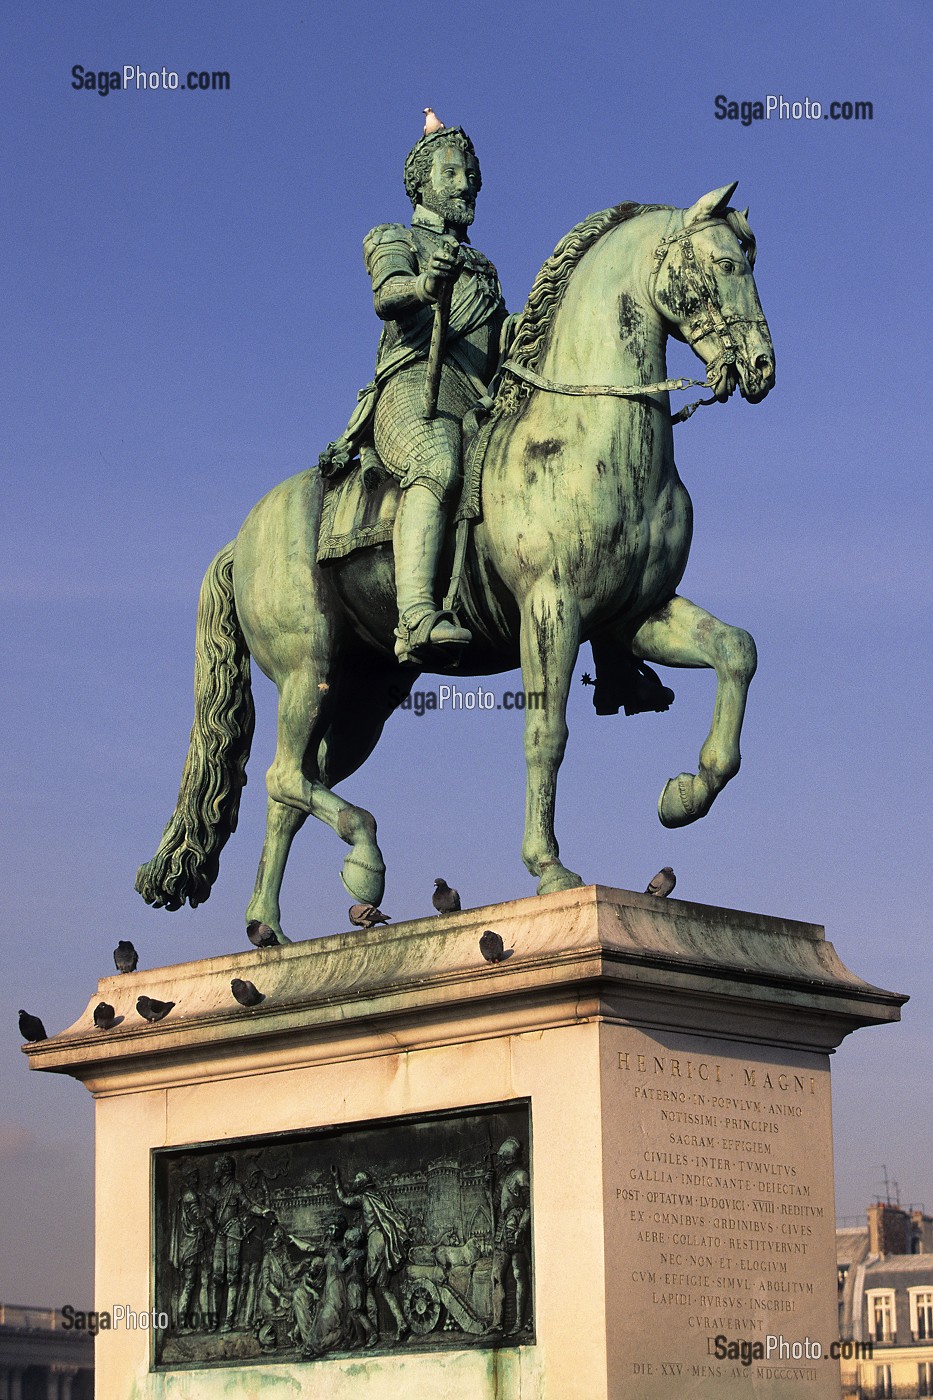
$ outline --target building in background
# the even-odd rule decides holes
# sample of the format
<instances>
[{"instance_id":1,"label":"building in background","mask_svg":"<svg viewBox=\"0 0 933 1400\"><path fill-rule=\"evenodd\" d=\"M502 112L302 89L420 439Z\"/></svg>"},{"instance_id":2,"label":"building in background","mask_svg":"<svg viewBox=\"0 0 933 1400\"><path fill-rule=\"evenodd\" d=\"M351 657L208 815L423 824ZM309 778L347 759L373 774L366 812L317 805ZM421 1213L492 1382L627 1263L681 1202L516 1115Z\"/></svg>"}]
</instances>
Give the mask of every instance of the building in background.
<instances>
[{"instance_id":1,"label":"building in background","mask_svg":"<svg viewBox=\"0 0 933 1400\"><path fill-rule=\"evenodd\" d=\"M912 1400L916 1397L933 1397L933 1220L921 1209L906 1209L887 1203L877 1203L868 1209L866 1227L837 1229L837 1276L839 1295L840 1339L869 1346L868 1353L841 1359L843 1400Z\"/></svg>"},{"instance_id":2,"label":"building in background","mask_svg":"<svg viewBox=\"0 0 933 1400\"><path fill-rule=\"evenodd\" d=\"M0 1400L93 1400L93 1341L87 1332L63 1329L61 1314L49 1309L0 1304Z\"/></svg>"}]
</instances>

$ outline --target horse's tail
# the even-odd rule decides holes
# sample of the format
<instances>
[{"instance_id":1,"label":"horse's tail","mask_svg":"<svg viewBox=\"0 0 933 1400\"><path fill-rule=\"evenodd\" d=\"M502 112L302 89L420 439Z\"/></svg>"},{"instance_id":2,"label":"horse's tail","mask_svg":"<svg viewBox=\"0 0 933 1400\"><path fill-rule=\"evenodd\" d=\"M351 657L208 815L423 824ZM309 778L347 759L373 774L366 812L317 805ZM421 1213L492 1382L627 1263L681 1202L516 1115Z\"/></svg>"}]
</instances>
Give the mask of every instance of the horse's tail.
<instances>
[{"instance_id":1,"label":"horse's tail","mask_svg":"<svg viewBox=\"0 0 933 1400\"><path fill-rule=\"evenodd\" d=\"M202 585L198 607L195 654L195 714L175 812L165 828L155 856L138 870L136 888L148 904L175 910L188 901L192 907L207 900L218 872L221 850L236 827L241 790L246 782L246 768L254 727L255 712L250 687L250 655L235 612L233 581L233 543L222 548L208 569Z\"/></svg>"}]
</instances>

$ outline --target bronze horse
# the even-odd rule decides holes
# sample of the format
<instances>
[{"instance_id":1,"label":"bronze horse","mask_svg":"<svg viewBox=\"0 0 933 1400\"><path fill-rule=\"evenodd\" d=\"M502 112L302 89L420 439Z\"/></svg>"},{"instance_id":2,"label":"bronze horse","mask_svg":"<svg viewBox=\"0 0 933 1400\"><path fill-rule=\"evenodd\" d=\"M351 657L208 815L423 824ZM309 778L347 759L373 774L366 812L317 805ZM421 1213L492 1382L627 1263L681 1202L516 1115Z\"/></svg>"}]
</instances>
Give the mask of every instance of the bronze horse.
<instances>
[{"instance_id":1,"label":"bronze horse","mask_svg":"<svg viewBox=\"0 0 933 1400\"><path fill-rule=\"evenodd\" d=\"M745 215L727 206L735 184L705 195L689 209L624 204L591 216L566 235L539 273L520 321L493 407L479 502L458 599L474 639L459 663L458 674L485 675L521 667L525 692L544 692L544 705L525 712L527 799L522 858L544 894L583 883L560 860L554 825L557 777L567 740L566 701L581 641L592 641L598 665L645 677L643 662L715 669L717 686L711 729L700 750L698 770L667 781L658 806L664 825L680 826L703 816L740 766L739 737L757 652L750 634L718 620L676 592L686 566L692 531L692 505L675 466L665 358L667 336L686 341L707 367L707 382L717 400L726 401L736 387L755 404L774 386L774 354L752 276L756 244ZM333 789L369 757L389 716L409 691L419 671L398 665L393 650L396 614L393 560L388 545L319 566L315 555L323 485L316 468L280 483L252 510L235 540L221 550L205 575L198 612L194 722L179 798L156 855L140 869L136 886L148 903L171 909L205 900L217 875L220 851L234 829L253 727L248 665L252 656L279 691L277 750L269 771L267 832L247 921L266 924L281 942L279 892L292 839L310 813L330 825L350 847L341 876L355 900L379 903L386 874L372 814L339 798Z\"/></svg>"}]
</instances>

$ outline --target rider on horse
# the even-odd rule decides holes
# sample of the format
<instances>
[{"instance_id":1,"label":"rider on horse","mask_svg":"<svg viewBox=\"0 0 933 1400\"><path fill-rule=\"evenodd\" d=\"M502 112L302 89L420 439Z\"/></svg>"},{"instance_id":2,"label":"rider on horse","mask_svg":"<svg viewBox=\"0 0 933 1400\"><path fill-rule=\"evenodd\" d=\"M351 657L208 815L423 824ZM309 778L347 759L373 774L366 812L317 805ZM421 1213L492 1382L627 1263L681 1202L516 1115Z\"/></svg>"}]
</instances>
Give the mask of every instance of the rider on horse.
<instances>
[{"instance_id":1,"label":"rider on horse","mask_svg":"<svg viewBox=\"0 0 933 1400\"><path fill-rule=\"evenodd\" d=\"M363 247L365 264L372 281L376 313L386 323L378 347L375 380L360 393L359 404L343 436L325 450L319 464L325 477L342 469L361 451L365 467L373 455L403 489L394 531L394 552L399 620L395 650L400 662L424 663L430 656L454 658L472 636L451 613L438 611L435 595L437 568L449 506L460 485L462 470L462 419L486 392L501 358L501 343L515 319L508 317L495 268L487 258L469 245L468 235L482 178L472 142L461 128L441 128L424 135L409 152L404 169L405 188L414 208L411 229L399 224L380 224L366 236ZM424 405L426 373L438 302L450 288L450 308L443 343L436 413L426 417Z\"/></svg>"}]
</instances>

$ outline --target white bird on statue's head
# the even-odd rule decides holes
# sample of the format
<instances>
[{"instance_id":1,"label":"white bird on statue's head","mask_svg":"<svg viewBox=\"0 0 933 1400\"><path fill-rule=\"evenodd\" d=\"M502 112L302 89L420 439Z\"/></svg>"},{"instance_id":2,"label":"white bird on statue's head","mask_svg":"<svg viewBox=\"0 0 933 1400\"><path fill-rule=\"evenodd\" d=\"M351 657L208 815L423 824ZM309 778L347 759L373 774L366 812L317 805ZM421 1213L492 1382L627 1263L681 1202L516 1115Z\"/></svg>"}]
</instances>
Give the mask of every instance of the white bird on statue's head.
<instances>
[{"instance_id":1,"label":"white bird on statue's head","mask_svg":"<svg viewBox=\"0 0 933 1400\"><path fill-rule=\"evenodd\" d=\"M423 134L427 135L440 130L445 129L445 125L437 116L431 107L425 107L423 110L425 117L424 130Z\"/></svg>"}]
</instances>

